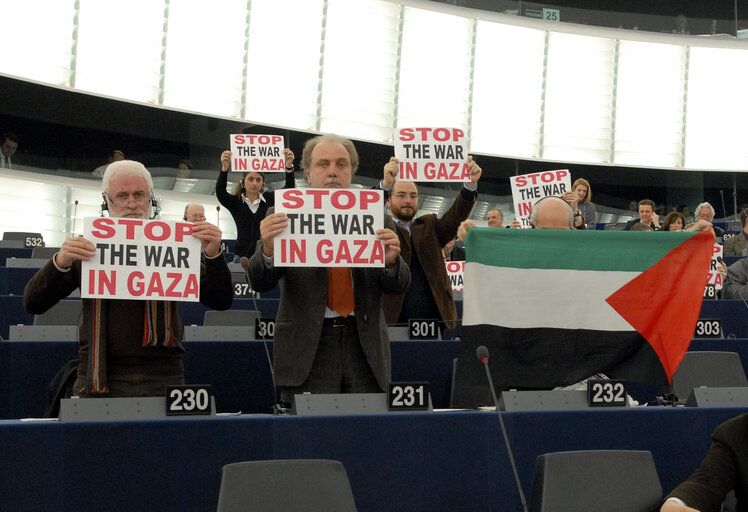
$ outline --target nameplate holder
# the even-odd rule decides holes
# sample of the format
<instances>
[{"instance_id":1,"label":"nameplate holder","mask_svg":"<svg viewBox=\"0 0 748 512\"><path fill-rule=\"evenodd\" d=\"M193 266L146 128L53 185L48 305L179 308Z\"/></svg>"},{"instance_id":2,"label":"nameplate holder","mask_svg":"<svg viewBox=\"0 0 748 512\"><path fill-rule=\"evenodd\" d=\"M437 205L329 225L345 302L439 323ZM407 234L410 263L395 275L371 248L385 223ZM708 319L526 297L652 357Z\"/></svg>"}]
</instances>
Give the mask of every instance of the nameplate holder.
<instances>
[{"instance_id":1,"label":"nameplate holder","mask_svg":"<svg viewBox=\"0 0 748 512\"><path fill-rule=\"evenodd\" d=\"M501 410L510 411L538 411L561 410L589 410L588 395L587 390L552 390L548 391L503 391L500 398L500 404ZM609 407L610 409L625 408L624 407Z\"/></svg>"},{"instance_id":2,"label":"nameplate holder","mask_svg":"<svg viewBox=\"0 0 748 512\"><path fill-rule=\"evenodd\" d=\"M163 397L136 397L114 398L78 398L62 399L60 405L59 422L93 422L145 420L184 419L198 419L215 417L215 401L211 398L210 415L194 416L166 416L166 396Z\"/></svg>"},{"instance_id":3,"label":"nameplate holder","mask_svg":"<svg viewBox=\"0 0 748 512\"><path fill-rule=\"evenodd\" d=\"M351 393L349 394L295 394L291 409L291 414L299 416L325 416L348 415L365 415L388 414L388 393ZM430 411L412 411L416 413L422 413Z\"/></svg>"},{"instance_id":4,"label":"nameplate holder","mask_svg":"<svg viewBox=\"0 0 748 512\"><path fill-rule=\"evenodd\" d=\"M686 400L685 407L748 407L748 387L702 387L693 389Z\"/></svg>"}]
</instances>

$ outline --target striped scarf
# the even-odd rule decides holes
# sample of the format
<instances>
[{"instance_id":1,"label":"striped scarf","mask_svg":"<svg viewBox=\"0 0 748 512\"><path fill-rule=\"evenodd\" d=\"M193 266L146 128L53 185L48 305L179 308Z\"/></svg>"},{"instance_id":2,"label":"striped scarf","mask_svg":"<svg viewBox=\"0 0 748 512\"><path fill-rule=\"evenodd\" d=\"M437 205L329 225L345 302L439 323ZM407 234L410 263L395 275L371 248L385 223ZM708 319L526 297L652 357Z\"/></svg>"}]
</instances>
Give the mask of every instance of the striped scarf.
<instances>
[{"instance_id":1,"label":"striped scarf","mask_svg":"<svg viewBox=\"0 0 748 512\"><path fill-rule=\"evenodd\" d=\"M86 394L105 394L110 392L107 384L106 349L107 337L107 322L111 300L102 299L92 299L92 317L89 326L89 345L88 364L86 382L82 392ZM177 303L172 301L145 301L145 308L143 336L141 342L142 346L153 346L176 347L178 343L174 335L172 327Z\"/></svg>"}]
</instances>

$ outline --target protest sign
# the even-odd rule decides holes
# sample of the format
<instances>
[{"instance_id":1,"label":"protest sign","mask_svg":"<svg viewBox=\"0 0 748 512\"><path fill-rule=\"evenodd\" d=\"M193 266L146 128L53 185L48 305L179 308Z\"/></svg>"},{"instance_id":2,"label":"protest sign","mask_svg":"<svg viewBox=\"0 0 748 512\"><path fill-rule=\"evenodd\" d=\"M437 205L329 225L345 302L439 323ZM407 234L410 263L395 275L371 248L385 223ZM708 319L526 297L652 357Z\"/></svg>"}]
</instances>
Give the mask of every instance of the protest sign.
<instances>
[{"instance_id":1,"label":"protest sign","mask_svg":"<svg viewBox=\"0 0 748 512\"><path fill-rule=\"evenodd\" d=\"M519 220L522 228L530 228L529 218L533 205L539 200L548 196L561 196L571 189L571 181L569 169L546 171L511 177L510 181L514 205L515 218Z\"/></svg>"},{"instance_id":2,"label":"protest sign","mask_svg":"<svg viewBox=\"0 0 748 512\"><path fill-rule=\"evenodd\" d=\"M715 290L722 290L723 280L722 276L718 270L718 258L722 259L723 252L723 248L721 244L715 242L712 257L710 264L710 268L706 285L713 285Z\"/></svg>"},{"instance_id":3,"label":"protest sign","mask_svg":"<svg viewBox=\"0 0 748 512\"><path fill-rule=\"evenodd\" d=\"M447 273L449 277L453 291L462 291L463 288L465 261L445 261Z\"/></svg>"},{"instance_id":4,"label":"protest sign","mask_svg":"<svg viewBox=\"0 0 748 512\"><path fill-rule=\"evenodd\" d=\"M238 172L285 172L284 137L277 135L231 134L230 139L230 147L232 154L232 160L231 171Z\"/></svg>"},{"instance_id":5,"label":"protest sign","mask_svg":"<svg viewBox=\"0 0 748 512\"><path fill-rule=\"evenodd\" d=\"M275 191L275 212L287 214L290 224L274 241L274 266L347 267L384 267L384 244L376 238L376 230L383 228L383 191L374 189L285 189Z\"/></svg>"},{"instance_id":6,"label":"protest sign","mask_svg":"<svg viewBox=\"0 0 748 512\"><path fill-rule=\"evenodd\" d=\"M84 236L96 246L96 255L90 261L82 261L81 298L94 298L149 300L168 300L194 302L199 301L201 242L192 235L192 223L129 218L97 217L84 219Z\"/></svg>"},{"instance_id":7,"label":"protest sign","mask_svg":"<svg viewBox=\"0 0 748 512\"><path fill-rule=\"evenodd\" d=\"M469 182L468 156L466 144L467 138L463 129L438 127L439 128L400 128L395 130L394 139L395 156L399 161L399 180L404 181L427 182Z\"/></svg>"}]
</instances>

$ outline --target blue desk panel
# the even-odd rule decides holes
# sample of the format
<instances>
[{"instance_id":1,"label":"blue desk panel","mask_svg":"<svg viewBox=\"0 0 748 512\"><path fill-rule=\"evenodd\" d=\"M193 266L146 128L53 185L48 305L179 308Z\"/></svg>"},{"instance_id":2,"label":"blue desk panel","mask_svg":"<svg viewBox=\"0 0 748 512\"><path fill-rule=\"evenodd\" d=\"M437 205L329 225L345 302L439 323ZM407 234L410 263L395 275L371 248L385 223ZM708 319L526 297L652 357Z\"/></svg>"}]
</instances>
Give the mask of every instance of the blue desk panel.
<instances>
[{"instance_id":1,"label":"blue desk panel","mask_svg":"<svg viewBox=\"0 0 748 512\"><path fill-rule=\"evenodd\" d=\"M95 423L22 423L18 421L0 421L0 441L4 453L0 461L0 494L3 510L24 511L136 510L142 512L203 512L213 509L222 465L245 460L296 458L328 458L340 460L346 468L360 512L519 511L519 498L494 412L450 412L416 415L394 413L380 416L299 417L246 416L196 420ZM651 451L666 493L691 473L708 449L711 431L720 423L745 411L740 409L641 408L628 411L607 411L503 414L525 494L530 496L536 456L546 452L588 449L634 449Z\"/></svg>"},{"instance_id":2,"label":"blue desk panel","mask_svg":"<svg viewBox=\"0 0 748 512\"><path fill-rule=\"evenodd\" d=\"M274 402L273 389L266 352L262 342L207 342L193 341L185 343L186 350L184 358L186 381L193 384L211 384L216 398L217 411L222 412L269 413ZM77 357L77 342L0 342L0 418L7 419L33 417L40 417L45 409L48 384L64 363ZM392 343L392 376L395 381L430 381L433 402L436 407L448 407L452 361L459 353L459 342L406 341ZM268 343L269 350L272 357L272 343Z\"/></svg>"}]
</instances>

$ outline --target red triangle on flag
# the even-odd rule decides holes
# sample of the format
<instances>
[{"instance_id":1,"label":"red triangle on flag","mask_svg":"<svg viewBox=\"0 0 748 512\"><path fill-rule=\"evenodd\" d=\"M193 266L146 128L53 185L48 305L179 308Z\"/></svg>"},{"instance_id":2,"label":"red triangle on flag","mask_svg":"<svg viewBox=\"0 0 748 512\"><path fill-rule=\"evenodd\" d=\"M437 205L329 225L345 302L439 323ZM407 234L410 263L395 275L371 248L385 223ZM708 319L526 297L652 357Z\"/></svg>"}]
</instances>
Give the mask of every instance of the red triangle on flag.
<instances>
[{"instance_id":1,"label":"red triangle on flag","mask_svg":"<svg viewBox=\"0 0 748 512\"><path fill-rule=\"evenodd\" d=\"M699 232L670 251L655 264L607 298L606 302L646 339L655 351L671 384L675 372L690 344L700 312L715 240L712 232Z\"/></svg>"}]
</instances>

